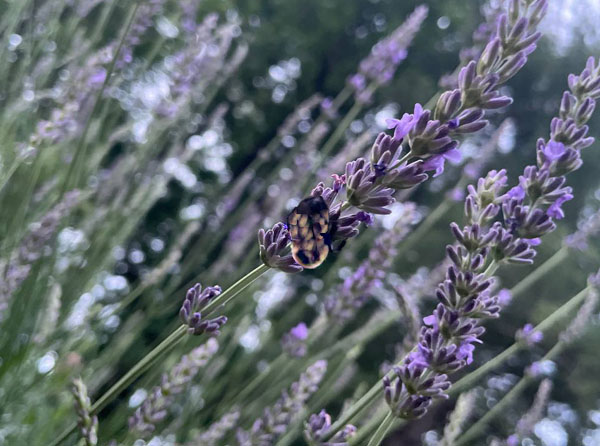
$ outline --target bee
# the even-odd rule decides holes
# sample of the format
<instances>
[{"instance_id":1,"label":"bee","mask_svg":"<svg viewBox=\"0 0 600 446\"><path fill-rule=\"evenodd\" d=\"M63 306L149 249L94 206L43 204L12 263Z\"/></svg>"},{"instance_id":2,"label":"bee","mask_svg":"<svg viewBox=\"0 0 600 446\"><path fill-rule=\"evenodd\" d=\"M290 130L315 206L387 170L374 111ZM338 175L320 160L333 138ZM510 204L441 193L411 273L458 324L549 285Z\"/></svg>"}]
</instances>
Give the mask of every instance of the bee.
<instances>
[{"instance_id":1,"label":"bee","mask_svg":"<svg viewBox=\"0 0 600 446\"><path fill-rule=\"evenodd\" d=\"M316 268L324 262L332 248L331 244L337 225L335 221L331 221L329 212L329 208L324 199L320 195L303 199L291 212L287 219L289 231L292 239L292 255L295 261L304 268L311 269Z\"/></svg>"}]
</instances>

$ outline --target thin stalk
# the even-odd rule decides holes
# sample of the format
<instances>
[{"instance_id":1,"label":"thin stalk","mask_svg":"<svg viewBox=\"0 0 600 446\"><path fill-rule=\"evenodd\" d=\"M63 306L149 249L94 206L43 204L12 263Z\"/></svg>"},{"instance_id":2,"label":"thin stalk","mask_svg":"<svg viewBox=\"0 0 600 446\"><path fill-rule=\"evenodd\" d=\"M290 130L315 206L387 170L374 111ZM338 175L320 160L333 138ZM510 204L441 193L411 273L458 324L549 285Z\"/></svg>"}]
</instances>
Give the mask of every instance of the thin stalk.
<instances>
[{"instance_id":1,"label":"thin stalk","mask_svg":"<svg viewBox=\"0 0 600 446\"><path fill-rule=\"evenodd\" d=\"M370 418L366 424L360 427L357 432L355 436L351 438L350 443L353 446L364 445L368 438L370 434L374 432L378 426L382 423L384 419L389 412L389 408L385 405L381 405L375 414L375 415ZM393 425L394 430L396 427L396 422Z\"/></svg>"},{"instance_id":2,"label":"thin stalk","mask_svg":"<svg viewBox=\"0 0 600 446\"><path fill-rule=\"evenodd\" d=\"M451 395L456 395L471 387L481 378L504 363L510 357L519 351L525 348L524 344L516 342L501 353L472 372L468 374L456 382L448 392ZM582 303L590 289L586 287L572 297L547 317L535 327L535 330L545 333L569 314L578 306Z\"/></svg>"},{"instance_id":3,"label":"thin stalk","mask_svg":"<svg viewBox=\"0 0 600 446\"><path fill-rule=\"evenodd\" d=\"M470 386L476 381L490 371L504 363L507 359L515 353L524 348L521 344L515 343L503 352L474 371L464 377L453 385L447 393L452 396ZM373 403L381 391L380 385L376 384L358 401L350 407L343 417L333 424L331 429L325 437L323 441L327 441L347 424L351 422L359 413ZM558 322L573 311L586 297L589 287L586 287L562 305L535 327L535 330L544 332L553 327ZM392 371L387 374L391 378L395 377Z\"/></svg>"},{"instance_id":4,"label":"thin stalk","mask_svg":"<svg viewBox=\"0 0 600 446\"><path fill-rule=\"evenodd\" d=\"M394 422L394 416L390 410L377 430L371 438L367 446L379 446L384 439L387 435Z\"/></svg>"},{"instance_id":5,"label":"thin stalk","mask_svg":"<svg viewBox=\"0 0 600 446\"><path fill-rule=\"evenodd\" d=\"M104 92L110 80L126 37L129 32L139 6L137 0L127 20L126 26L122 34L117 48L109 66L104 81L95 98L93 107L88 117L80 138L76 147L73 159L69 166L62 188L61 195L65 193L69 188L71 184L70 178L75 175L74 184L77 184L79 176L79 166L84 158L86 138L92 123L92 119L96 113L102 100Z\"/></svg>"},{"instance_id":6,"label":"thin stalk","mask_svg":"<svg viewBox=\"0 0 600 446\"><path fill-rule=\"evenodd\" d=\"M524 278L510 290L513 297L521 294L535 283L546 274L557 266L568 257L569 247L563 246L531 273Z\"/></svg>"},{"instance_id":7,"label":"thin stalk","mask_svg":"<svg viewBox=\"0 0 600 446\"><path fill-rule=\"evenodd\" d=\"M495 418L501 413L506 412L509 408L512 402L532 383L536 381L535 377L525 374L519 381L509 392L480 419L476 422L458 438L455 444L457 446L461 446L482 435L485 429L491 422ZM568 344L567 342L559 341L547 353L542 359L542 361L554 359L557 356L565 349Z\"/></svg>"},{"instance_id":8,"label":"thin stalk","mask_svg":"<svg viewBox=\"0 0 600 446\"><path fill-rule=\"evenodd\" d=\"M185 335L188 327L182 324L154 349L143 358L93 404L91 414L97 414L109 403L134 381L143 374L165 354L172 350L177 343L182 340ZM224 306L233 299L269 269L270 268L262 264L243 277L217 297L205 307L204 312L208 316L219 307ZM51 443L50 446L55 446L59 444L71 434L75 429L77 425L73 424L68 428Z\"/></svg>"},{"instance_id":9,"label":"thin stalk","mask_svg":"<svg viewBox=\"0 0 600 446\"><path fill-rule=\"evenodd\" d=\"M437 207L425 217L425 219L417 226L415 230L410 233L399 246L397 257L411 248L415 245L415 243L422 239L440 219L452 206L453 203L447 199L439 203Z\"/></svg>"}]
</instances>

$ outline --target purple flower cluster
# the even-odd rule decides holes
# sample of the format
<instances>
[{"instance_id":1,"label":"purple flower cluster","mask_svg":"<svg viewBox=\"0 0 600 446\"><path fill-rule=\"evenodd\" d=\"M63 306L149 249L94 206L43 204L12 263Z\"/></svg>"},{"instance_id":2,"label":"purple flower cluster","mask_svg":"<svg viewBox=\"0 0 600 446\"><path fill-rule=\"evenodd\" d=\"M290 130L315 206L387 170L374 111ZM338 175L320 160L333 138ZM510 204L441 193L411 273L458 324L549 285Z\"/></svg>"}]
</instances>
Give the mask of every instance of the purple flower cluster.
<instances>
[{"instance_id":1,"label":"purple flower cluster","mask_svg":"<svg viewBox=\"0 0 600 446\"><path fill-rule=\"evenodd\" d=\"M194 349L188 354L183 356L179 362L166 374L162 375L162 381L160 385L153 388L150 392L148 396L129 419L129 429L140 434L150 434L156 429L155 425L166 417L169 407L172 403L175 395L182 393L188 383L192 381L199 372L201 368L205 366L218 349L218 343L215 339L211 338L203 345Z\"/></svg>"},{"instance_id":2,"label":"purple flower cluster","mask_svg":"<svg viewBox=\"0 0 600 446\"><path fill-rule=\"evenodd\" d=\"M416 208L413 203L405 203L397 222L392 229L382 232L375 240L372 249L370 249L368 258L363 261L353 273L344 280L343 284L325 299L324 307L328 318L340 323L352 319L356 313L365 303L375 289L381 286L381 282L394 261L396 253L396 247L409 232L415 220Z\"/></svg>"},{"instance_id":3,"label":"purple flower cluster","mask_svg":"<svg viewBox=\"0 0 600 446\"><path fill-rule=\"evenodd\" d=\"M587 251L589 244L589 239L600 232L600 209L578 224L577 231L567 236L564 241L565 245L570 248L582 251Z\"/></svg>"},{"instance_id":4,"label":"purple flower cluster","mask_svg":"<svg viewBox=\"0 0 600 446\"><path fill-rule=\"evenodd\" d=\"M391 81L395 73L397 68L407 55L407 50L426 17L428 13L428 8L423 5L417 7L405 21L390 34L378 42L373 46L369 55L359 64L359 72L351 76L348 81L351 87L355 90L357 100L364 102L368 102L372 92L366 88L371 81L378 85L385 85Z\"/></svg>"},{"instance_id":5,"label":"purple flower cluster","mask_svg":"<svg viewBox=\"0 0 600 446\"><path fill-rule=\"evenodd\" d=\"M547 0L535 0L529 8L521 9L518 2L511 2L508 14L499 15L496 32L477 61L473 61L459 71L459 88L442 93L433 111L425 109L419 104L415 105L413 113L405 113L401 119L390 119L387 126L394 131L393 137L384 133L379 134L371 150L370 162L362 157L347 163L344 174L340 176L335 175L332 187L325 188L321 182L313 191L311 195L322 195L329 206L331 219L338 221L338 230L334 238L340 242L357 235L359 223L369 218L363 213L380 214L390 214L389 206L395 201L393 195L398 191L416 186L429 178L427 172L433 172L434 177L443 173L446 160L458 161L460 157L457 137L462 134L475 133L486 126L488 122L484 118L486 110L501 108L511 103L512 99L499 93L500 86L517 73L525 64L529 55L535 50L540 33L534 31L547 8ZM345 202L334 204L335 198L345 188ZM352 207L357 208L360 212L342 216L342 211ZM277 249L275 253L280 254L284 249Z\"/></svg>"},{"instance_id":6,"label":"purple flower cluster","mask_svg":"<svg viewBox=\"0 0 600 446\"><path fill-rule=\"evenodd\" d=\"M315 393L327 370L327 362L323 360L319 360L307 368L306 372L301 375L298 381L293 383L290 388L289 392L284 392L280 398L272 408L266 408L263 415L254 422L250 431L246 431L242 429L238 430L237 437L239 446L272 446L276 443L278 438L284 433L294 417L299 414L312 394Z\"/></svg>"},{"instance_id":7,"label":"purple flower cluster","mask_svg":"<svg viewBox=\"0 0 600 446\"><path fill-rule=\"evenodd\" d=\"M516 340L530 347L537 344L543 340L543 332L536 330L532 324L526 323L524 327L518 330L515 335Z\"/></svg>"},{"instance_id":8,"label":"purple flower cluster","mask_svg":"<svg viewBox=\"0 0 600 446\"><path fill-rule=\"evenodd\" d=\"M240 413L238 409L233 409L232 411L225 414L218 420L211 424L207 430L195 436L192 444L207 446L217 446L219 443L225 436L237 423L240 416Z\"/></svg>"},{"instance_id":9,"label":"purple flower cluster","mask_svg":"<svg viewBox=\"0 0 600 446\"><path fill-rule=\"evenodd\" d=\"M282 348L290 356L299 358L305 356L307 351L306 341L308 337L308 328L304 322L301 322L282 337Z\"/></svg>"},{"instance_id":10,"label":"purple flower cluster","mask_svg":"<svg viewBox=\"0 0 600 446\"><path fill-rule=\"evenodd\" d=\"M91 402L88 396L86 387L81 379L74 379L71 391L75 400L74 404L78 419L78 424L81 434L84 446L96 446L98 441L98 420L97 416L91 414Z\"/></svg>"},{"instance_id":11,"label":"purple flower cluster","mask_svg":"<svg viewBox=\"0 0 600 446\"><path fill-rule=\"evenodd\" d=\"M227 317L221 316L211 319L202 319L201 310L213 299L221 293L221 289L219 286L207 287L203 290L201 284L197 283L187 291L186 296L179 313L180 317L184 324L188 326L190 334L197 335L204 333L214 336L220 335L220 329L227 321Z\"/></svg>"},{"instance_id":12,"label":"purple flower cluster","mask_svg":"<svg viewBox=\"0 0 600 446\"><path fill-rule=\"evenodd\" d=\"M519 420L516 427L516 432L508 437L506 440L506 446L520 446L520 440L526 437L532 433L537 422L542 419L547 405L549 401L553 385L551 379L544 379L540 384L532 405L529 409Z\"/></svg>"},{"instance_id":13,"label":"purple flower cluster","mask_svg":"<svg viewBox=\"0 0 600 446\"><path fill-rule=\"evenodd\" d=\"M134 20L125 38L115 65L117 69L121 69L129 65L133 60L133 49L140 44L143 36L153 24L155 17L162 13L163 7L166 0L148 0L140 5L136 13ZM113 44L116 48L117 43Z\"/></svg>"},{"instance_id":14,"label":"purple flower cluster","mask_svg":"<svg viewBox=\"0 0 600 446\"><path fill-rule=\"evenodd\" d=\"M193 27L192 31L186 31L184 45L182 49L167 57L164 62L165 69L170 73L170 96L159 103L155 111L161 116L173 117L182 110L184 104L190 101L190 98L201 99L199 96L219 75L227 77L223 70L234 38L237 24L233 23L218 24L219 15L214 12L206 16L201 23L195 24L189 16L184 17L182 27ZM229 58L227 70L235 70L245 57L247 48L243 45Z\"/></svg>"},{"instance_id":15,"label":"purple flower cluster","mask_svg":"<svg viewBox=\"0 0 600 446\"><path fill-rule=\"evenodd\" d=\"M461 229L455 222L450 226L457 243L447 247L447 256L453 262L446 272L446 279L439 285L436 295L440 302L431 316L425 318L417 348L394 370L395 382L387 375L384 381L386 399L394 415L406 418L418 417L424 414L434 398L444 398L450 385L447 373L455 371L470 363L475 345L484 331L480 324L485 318L497 317L501 307L498 296L491 294L494 280L491 276L498 266L505 263L532 263L535 255L534 246L541 242L538 238L556 229L552 218L563 218L561 206L571 195L571 189L565 186L565 175L581 166L580 150L590 145L594 139L588 137L585 123L591 116L595 104L594 99L600 96L600 69L591 57L580 76L569 75L569 92L564 93L559 117L552 120L550 140L537 142L537 166L527 166L517 185L506 193L507 179L505 171L492 171L475 186L468 187L469 194L465 201L465 213L469 224Z\"/></svg>"},{"instance_id":16,"label":"purple flower cluster","mask_svg":"<svg viewBox=\"0 0 600 446\"><path fill-rule=\"evenodd\" d=\"M338 432L330 439L326 441L323 440L324 436L328 433L331 427L331 417L325 410L321 410L318 414L312 414L305 425L304 436L309 446L349 446L349 440L356 434L356 427L349 424L345 426L342 430Z\"/></svg>"},{"instance_id":17,"label":"purple flower cluster","mask_svg":"<svg viewBox=\"0 0 600 446\"><path fill-rule=\"evenodd\" d=\"M273 228L266 231L262 229L258 230L259 252L261 260L266 266L290 273L298 272L304 270L301 266L297 264L287 248L291 238L286 225L282 223L276 223Z\"/></svg>"},{"instance_id":18,"label":"purple flower cluster","mask_svg":"<svg viewBox=\"0 0 600 446\"><path fill-rule=\"evenodd\" d=\"M72 190L64 195L63 199L47 212L40 221L32 224L28 231L25 235L16 253L10 259L5 267L5 275L4 280L0 282L0 321L4 316L4 312L10 304L11 298L13 294L21 285L29 275L34 263L42 257L49 242L54 237L62 219L69 214L73 207L79 202L80 192L77 190Z\"/></svg>"}]
</instances>

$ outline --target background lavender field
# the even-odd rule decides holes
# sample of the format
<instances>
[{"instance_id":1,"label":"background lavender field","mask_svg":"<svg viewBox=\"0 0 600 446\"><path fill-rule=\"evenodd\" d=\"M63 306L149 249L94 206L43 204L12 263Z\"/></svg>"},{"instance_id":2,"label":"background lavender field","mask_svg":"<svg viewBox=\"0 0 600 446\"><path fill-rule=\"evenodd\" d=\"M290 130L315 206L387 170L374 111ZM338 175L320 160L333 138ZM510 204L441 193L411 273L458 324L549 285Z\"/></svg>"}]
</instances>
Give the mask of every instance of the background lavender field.
<instances>
[{"instance_id":1,"label":"background lavender field","mask_svg":"<svg viewBox=\"0 0 600 446\"><path fill-rule=\"evenodd\" d=\"M594 110L600 87L600 47L600 5L596 0L426 1L361 0L245 1L173 0L0 0L0 270L0 445L379 445L600 445L599 326L597 299L600 262L600 154L595 143L600 123ZM308 195L323 195L332 215L341 214L334 244L348 243L316 269L302 269L290 256L286 216Z\"/></svg>"}]
</instances>

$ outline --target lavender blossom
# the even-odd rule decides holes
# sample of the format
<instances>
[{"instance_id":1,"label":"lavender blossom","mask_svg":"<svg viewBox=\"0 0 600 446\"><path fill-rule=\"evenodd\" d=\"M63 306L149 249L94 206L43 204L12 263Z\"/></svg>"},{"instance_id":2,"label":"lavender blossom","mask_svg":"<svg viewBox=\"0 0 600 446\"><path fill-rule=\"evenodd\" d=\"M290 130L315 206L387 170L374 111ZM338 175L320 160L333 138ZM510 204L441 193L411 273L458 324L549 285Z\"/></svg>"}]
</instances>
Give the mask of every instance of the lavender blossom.
<instances>
[{"instance_id":1,"label":"lavender blossom","mask_svg":"<svg viewBox=\"0 0 600 446\"><path fill-rule=\"evenodd\" d=\"M569 325L560 335L560 341L566 343L570 343L582 335L587 327L588 329L590 319L598 303L599 296L597 284L593 284L593 278L589 280L592 286L583 304L574 318Z\"/></svg>"},{"instance_id":2,"label":"lavender blossom","mask_svg":"<svg viewBox=\"0 0 600 446\"><path fill-rule=\"evenodd\" d=\"M75 399L75 409L77 413L78 420L78 424L81 434L84 446L96 446L98 442L98 419L96 415L92 415L91 401L87 393L87 388L81 379L74 379L72 387L72 393Z\"/></svg>"},{"instance_id":3,"label":"lavender blossom","mask_svg":"<svg viewBox=\"0 0 600 446\"><path fill-rule=\"evenodd\" d=\"M408 234L415 219L416 209L413 203L405 203L398 220L393 228L384 232L376 239L367 259L363 261L353 273L344 280L343 284L325 299L325 310L328 317L340 323L351 319L366 302L376 288L381 287L381 282L385 276L387 271L391 266L395 257L396 247L401 240Z\"/></svg>"},{"instance_id":4,"label":"lavender blossom","mask_svg":"<svg viewBox=\"0 0 600 446\"><path fill-rule=\"evenodd\" d=\"M140 44L142 37L153 24L154 19L162 12L164 4L167 0L148 0L140 5L137 11L133 22L123 42L120 53L115 65L119 70L130 64L133 60L133 49Z\"/></svg>"},{"instance_id":5,"label":"lavender blossom","mask_svg":"<svg viewBox=\"0 0 600 446\"><path fill-rule=\"evenodd\" d=\"M325 410L321 410L318 414L312 414L305 425L304 436L309 446L348 446L348 441L356 434L356 427L350 424L345 426L341 431L336 433L329 441L322 441L323 438L331 428L331 417Z\"/></svg>"},{"instance_id":6,"label":"lavender blossom","mask_svg":"<svg viewBox=\"0 0 600 446\"><path fill-rule=\"evenodd\" d=\"M453 264L448 268L445 281L439 285L436 295L440 302L432 315L425 318L417 349L408 355L392 376L385 376L384 383L386 401L395 415L404 418L415 418L423 415L434 398L446 398L445 390L451 386L446 374L457 370L471 363L474 349L484 331L480 324L484 319L497 317L501 308L498 297L491 294L494 278L490 276L501 263L532 263L538 238L554 230L553 217L562 216L555 207L571 194L563 175L580 167L580 149L591 144L583 116L589 119L594 106L593 99L600 96L600 69L591 57L580 76L569 75L569 86L572 93L565 92L560 117L552 120L550 141L539 140L537 145L538 165L526 167L518 185L505 193L507 182L505 171L493 171L477 182L477 187L471 186L465 202L465 214L469 224L461 229L455 222L450 225L457 244L447 247L447 255ZM550 150L557 156L549 156L546 149L558 140L563 147ZM503 221L495 221L501 212Z\"/></svg>"},{"instance_id":7,"label":"lavender blossom","mask_svg":"<svg viewBox=\"0 0 600 446\"><path fill-rule=\"evenodd\" d=\"M517 446L520 444L520 440L533 432L535 425L544 415L545 410L549 400L552 389L552 381L549 379L544 379L540 384L533 403L529 409L519 420L516 427L516 432L508 437L506 440L506 446Z\"/></svg>"},{"instance_id":8,"label":"lavender blossom","mask_svg":"<svg viewBox=\"0 0 600 446\"><path fill-rule=\"evenodd\" d=\"M224 415L218 420L211 424L210 426L206 431L196 435L192 443L194 444L206 446L216 446L237 423L240 413L238 409L234 409Z\"/></svg>"},{"instance_id":9,"label":"lavender blossom","mask_svg":"<svg viewBox=\"0 0 600 446\"><path fill-rule=\"evenodd\" d=\"M471 390L460 394L453 410L449 417L449 420L444 429L443 437L439 445L442 446L452 446L456 444L456 441L462 433L464 425L468 420L472 413L475 406L476 398L475 391Z\"/></svg>"},{"instance_id":10,"label":"lavender blossom","mask_svg":"<svg viewBox=\"0 0 600 446\"><path fill-rule=\"evenodd\" d=\"M327 366L327 362L323 360L319 360L313 364L300 376L299 380L291 385L289 392L284 392L278 401L270 408L266 408L263 415L254 422L250 431L246 431L242 429L238 430L237 437L239 446L271 446L275 444L277 440L286 430L295 416L299 414L310 397L317 389L326 372Z\"/></svg>"},{"instance_id":11,"label":"lavender blossom","mask_svg":"<svg viewBox=\"0 0 600 446\"><path fill-rule=\"evenodd\" d=\"M220 334L220 329L227 321L227 317L221 316L211 319L202 319L201 311L209 302L221 293L221 289L219 286L207 287L203 290L201 284L197 283L187 291L186 296L179 313L181 319L189 328L190 334L199 335L206 332L208 335L216 336Z\"/></svg>"},{"instance_id":12,"label":"lavender blossom","mask_svg":"<svg viewBox=\"0 0 600 446\"><path fill-rule=\"evenodd\" d=\"M153 388L142 404L129 419L129 429L143 435L149 435L155 430L156 424L164 419L167 415L169 407L173 402L175 396L183 392L187 384L192 381L199 372L201 368L205 366L218 349L218 343L215 339L211 338L204 344L194 349L188 354L183 356L179 362L167 373L162 376L161 384Z\"/></svg>"},{"instance_id":13,"label":"lavender blossom","mask_svg":"<svg viewBox=\"0 0 600 446\"><path fill-rule=\"evenodd\" d=\"M578 225L577 231L565 237L564 243L567 247L583 251L587 250L588 248L589 239L600 232L600 209L586 219L580 222Z\"/></svg>"},{"instance_id":14,"label":"lavender blossom","mask_svg":"<svg viewBox=\"0 0 600 446\"><path fill-rule=\"evenodd\" d=\"M298 272L304 269L296 263L289 251L288 247L291 237L285 224L281 223L276 223L273 228L266 231L261 228L258 232L258 236L260 255L261 260L265 265L275 269L279 269L285 272L292 273Z\"/></svg>"},{"instance_id":15,"label":"lavender blossom","mask_svg":"<svg viewBox=\"0 0 600 446\"><path fill-rule=\"evenodd\" d=\"M307 350L306 341L308 337L308 329L305 323L301 322L284 335L282 339L282 348L290 356L299 358L305 356Z\"/></svg>"},{"instance_id":16,"label":"lavender blossom","mask_svg":"<svg viewBox=\"0 0 600 446\"><path fill-rule=\"evenodd\" d=\"M347 214L342 213L352 207L369 214L390 214L389 206L395 201L393 196L397 191L413 187L427 180L429 176L426 172L434 172L434 177L443 173L446 160L457 161L461 158L456 138L461 134L474 133L486 126L485 111L503 107L511 103L512 99L499 93L500 86L518 72L526 63L528 55L535 50L540 33L533 31L545 12L547 0L534 0L530 8L519 9L519 0L514 0L510 8L510 21L507 14L501 15L498 20L497 33L488 45L477 62L473 61L461 69L458 89L445 92L441 95L433 112L416 103L413 113L406 113L399 119L388 119L388 127L395 130L393 137L383 133L379 134L371 150L370 162L363 158L347 162L344 175L334 177L332 188L325 188L322 183L312 191L312 195L321 194L330 208L330 216L339 226L334 239L341 245L348 239L358 235L357 227L364 215L359 213ZM557 200L550 212L556 215L560 212L561 203ZM578 116L585 118L593 108L588 104ZM344 188L346 197L345 201L334 203ZM563 131L574 137L572 127L566 126ZM506 249L516 250L516 246L506 245ZM560 199L570 199L565 193Z\"/></svg>"},{"instance_id":17,"label":"lavender blossom","mask_svg":"<svg viewBox=\"0 0 600 446\"><path fill-rule=\"evenodd\" d=\"M517 331L515 337L517 341L522 343L530 347L534 346L543 340L543 332L536 330L532 324L528 323L525 326Z\"/></svg>"},{"instance_id":18,"label":"lavender blossom","mask_svg":"<svg viewBox=\"0 0 600 446\"><path fill-rule=\"evenodd\" d=\"M10 304L11 297L29 275L34 263L42 257L47 246L59 227L61 221L79 201L80 193L77 189L65 194L62 200L58 203L45 214L40 221L35 223L30 226L29 230L25 235L16 253L12 255L7 265L3 265L6 269L5 279L0 284L0 320L4 318L4 313Z\"/></svg>"},{"instance_id":19,"label":"lavender blossom","mask_svg":"<svg viewBox=\"0 0 600 446\"><path fill-rule=\"evenodd\" d=\"M357 100L364 102L370 101L370 92L366 90L367 84L373 82L379 85L384 85L388 83L392 80L397 68L407 55L407 50L426 17L428 13L428 8L423 5L417 7L403 23L390 34L375 44L372 48L370 53L365 59L360 62L359 68L359 72L351 76L348 81L350 86L355 90L356 94Z\"/></svg>"}]
</instances>

